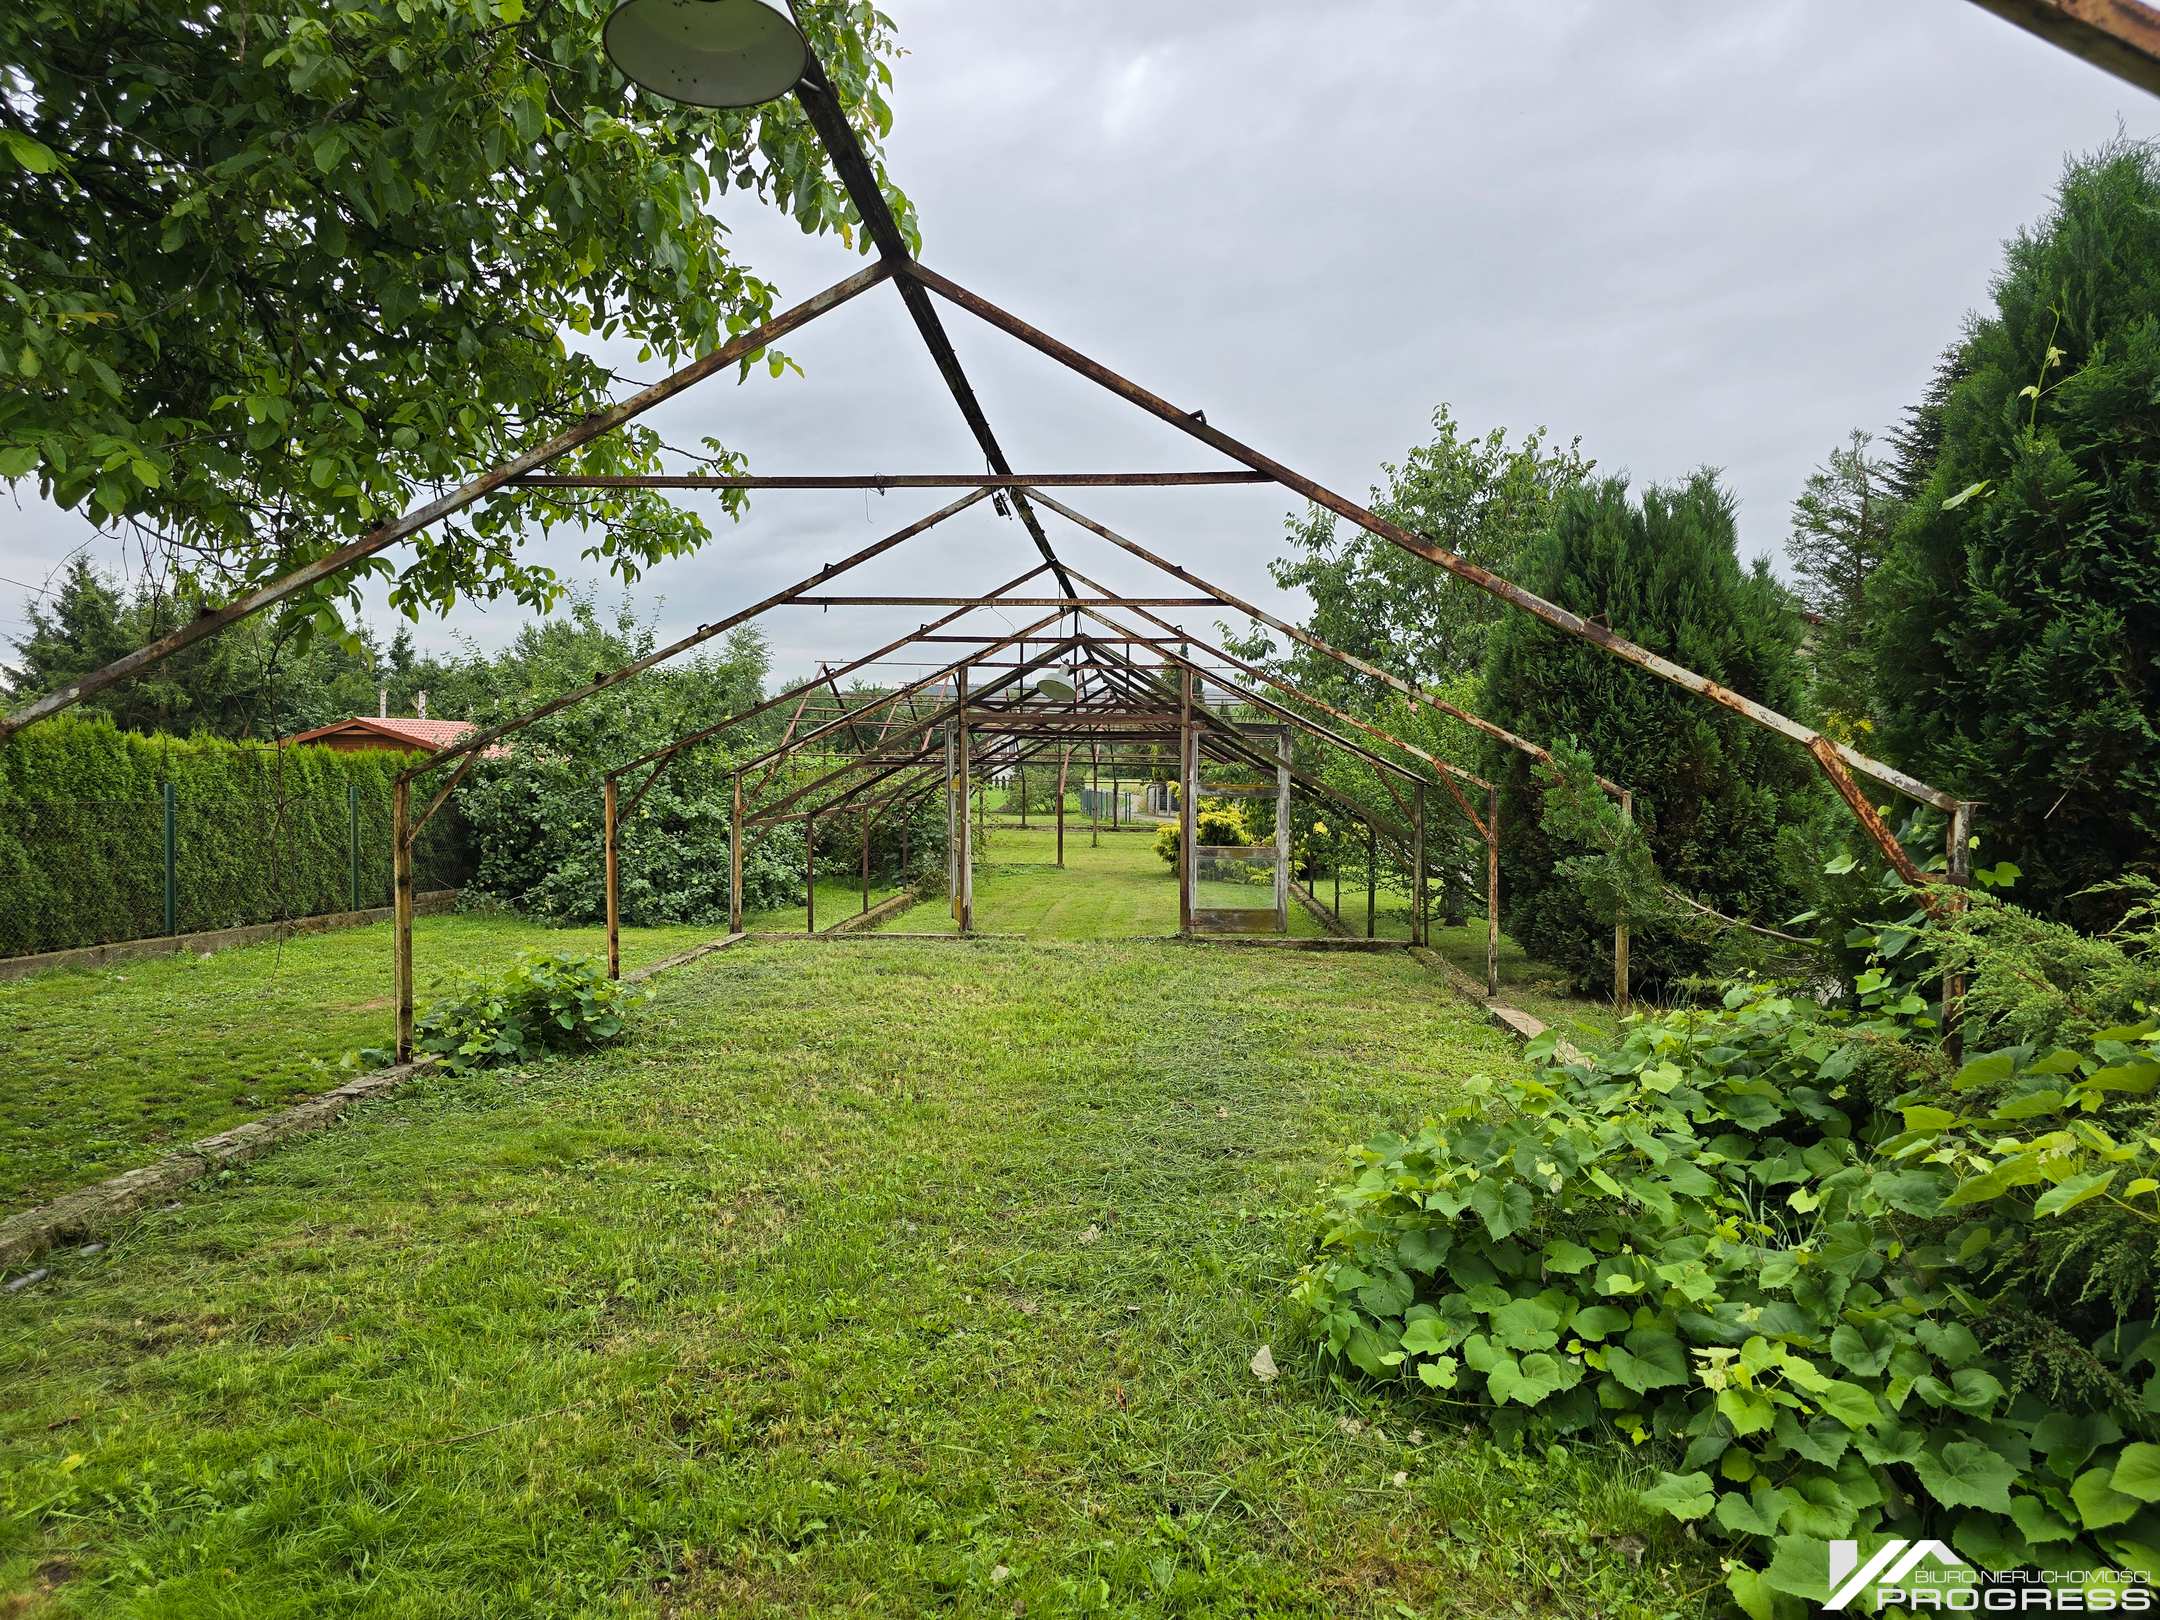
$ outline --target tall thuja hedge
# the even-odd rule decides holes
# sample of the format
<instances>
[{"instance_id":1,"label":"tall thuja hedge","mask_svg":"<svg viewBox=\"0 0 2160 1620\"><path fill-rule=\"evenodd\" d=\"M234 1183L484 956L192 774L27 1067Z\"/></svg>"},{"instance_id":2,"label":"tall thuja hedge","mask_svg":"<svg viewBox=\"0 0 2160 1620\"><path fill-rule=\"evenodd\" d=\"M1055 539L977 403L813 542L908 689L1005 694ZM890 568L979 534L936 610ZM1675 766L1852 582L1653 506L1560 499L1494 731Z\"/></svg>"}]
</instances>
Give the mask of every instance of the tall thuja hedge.
<instances>
[{"instance_id":1,"label":"tall thuja hedge","mask_svg":"<svg viewBox=\"0 0 2160 1620\"><path fill-rule=\"evenodd\" d=\"M1798 909L1776 861L1776 829L1803 814L1814 789L1807 756L1728 712L1518 613L1496 631L1485 676L1481 712L1532 740L1577 739L1603 773L1631 787L1652 854L1672 885L1732 916L1777 922ZM1649 487L1636 502L1622 479L1603 480L1562 496L1551 528L1517 565L1524 585L1741 693L1790 713L1802 696L1797 647L1802 624L1789 597L1760 564L1749 570L1738 563L1733 505L1707 471L1674 488ZM1569 969L1587 991L1610 988L1611 930L1554 864L1581 851L1557 846L1540 826L1543 793L1533 761L1497 747L1488 753L1488 771L1502 787L1502 894L1505 925L1531 954ZM1638 927L1631 942L1632 977L1648 993L1705 966L1706 945Z\"/></svg>"},{"instance_id":2,"label":"tall thuja hedge","mask_svg":"<svg viewBox=\"0 0 2160 1620\"><path fill-rule=\"evenodd\" d=\"M2160 310L2160 152L2138 143L2071 166L2048 218L2010 243L1989 311L1945 364L1954 381L1935 411L1939 440L1930 477L1914 498L1870 587L1874 661L1887 751L1916 774L1982 802L1981 822L1991 848L2021 865L2020 901L2085 927L2104 926L2120 914L2120 896L2080 896L2095 882L2160 871Z\"/></svg>"},{"instance_id":3,"label":"tall thuja hedge","mask_svg":"<svg viewBox=\"0 0 2160 1620\"><path fill-rule=\"evenodd\" d=\"M117 730L107 718L70 716L27 729L0 748L0 954L14 955L158 935L164 931L163 784L175 787L177 929L189 932L343 911L351 901L351 787L360 789L361 904L386 905L390 897L389 810L392 779L412 756L145 735ZM456 884L463 865L462 828L453 813L423 832L415 871L422 888Z\"/></svg>"}]
</instances>

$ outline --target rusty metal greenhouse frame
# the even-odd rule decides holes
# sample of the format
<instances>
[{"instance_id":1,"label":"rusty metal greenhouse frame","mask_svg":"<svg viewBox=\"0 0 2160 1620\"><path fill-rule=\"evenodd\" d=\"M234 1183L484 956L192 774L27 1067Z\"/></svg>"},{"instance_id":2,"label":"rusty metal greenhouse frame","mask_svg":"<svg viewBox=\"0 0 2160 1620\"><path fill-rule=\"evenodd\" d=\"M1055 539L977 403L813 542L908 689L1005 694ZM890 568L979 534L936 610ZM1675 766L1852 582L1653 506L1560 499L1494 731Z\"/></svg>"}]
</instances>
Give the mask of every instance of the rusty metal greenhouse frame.
<instances>
[{"instance_id":1,"label":"rusty metal greenhouse frame","mask_svg":"<svg viewBox=\"0 0 2160 1620\"><path fill-rule=\"evenodd\" d=\"M1893 868L1933 907L1952 904L1967 881L1974 805L1680 665L1609 627L1579 615L1336 492L914 259L821 68L813 61L796 93L860 219L874 262L644 388L449 491L85 677L0 718L0 741L259 611L285 601L483 500L515 500L526 490L960 490L958 498L777 593L414 764L396 779L393 808L397 1054L411 1055L413 840L493 744L765 613L791 604L946 607L911 633L601 774L610 971L619 970L617 848L652 784L685 752L793 703L781 741L734 771L731 929L740 934L742 837L782 819L854 816L861 822L866 869L870 827L942 788L953 816L952 901L961 929L973 928L966 789L982 770L1017 769L1050 752L1064 781L1078 745L1177 744L1181 784L1181 931L1205 928L1194 904L1194 811L1203 760L1272 771L1282 809L1294 784L1344 810L1406 853L1413 876L1413 937L1423 941L1428 788L1439 788L1487 850L1488 986L1497 989L1498 792L1491 783L1172 625L1158 610L1218 606L1240 614L1420 706L1457 718L1501 746L1547 761L1547 749L1243 600L1055 498L1049 489L1277 485L1551 628L1805 749ZM983 472L590 476L548 471L565 456L890 281L984 458ZM1014 472L947 335L942 311L957 309L1219 454L1228 464L1194 471ZM1023 527L1040 562L981 597L841 596L819 588L986 500ZM1982 4L2150 87L2160 48L2155 12L2130 0L1978 0ZM1044 511L1179 580L1191 596L1120 597L1066 566L1040 516ZM1334 794L1297 763L1295 740L1346 753L1383 782L1399 815L1378 817ZM1921 871L1898 843L1861 780L1947 817L1942 875ZM910 645L965 646L930 675L850 706L837 683ZM1046 705L1022 677L1061 657L1085 671L1070 701ZM1046 611L1024 629L984 637L951 629L969 613L991 607ZM839 767L795 784L781 773L848 731ZM1624 919L1614 940L1616 1002L1628 1005L1628 936ZM1287 816L1278 817L1277 891L1288 872ZM839 713L806 728L817 693L830 692ZM1598 780L1630 815L1636 785ZM416 811L414 790L449 772ZM1945 985L1946 1021L1958 991ZM927 701L948 682L951 701Z\"/></svg>"}]
</instances>

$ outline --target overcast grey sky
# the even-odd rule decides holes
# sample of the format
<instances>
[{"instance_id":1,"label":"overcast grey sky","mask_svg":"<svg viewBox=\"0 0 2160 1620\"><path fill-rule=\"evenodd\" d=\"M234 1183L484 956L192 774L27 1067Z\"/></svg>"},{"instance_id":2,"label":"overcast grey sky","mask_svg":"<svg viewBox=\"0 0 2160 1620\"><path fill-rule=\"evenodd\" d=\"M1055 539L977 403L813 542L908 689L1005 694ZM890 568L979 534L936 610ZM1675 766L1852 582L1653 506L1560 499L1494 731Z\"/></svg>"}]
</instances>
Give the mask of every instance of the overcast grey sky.
<instances>
[{"instance_id":1,"label":"overcast grey sky","mask_svg":"<svg viewBox=\"0 0 2160 1620\"><path fill-rule=\"evenodd\" d=\"M1362 497L1383 458L1400 458L1444 401L1471 430L1542 425L1638 481L1721 467L1739 499L1744 550L1775 554L1801 480L1851 427L1884 428L1914 399L1966 311L1983 301L2005 237L2039 214L2067 153L2160 130L2154 101L1960 0L1547 0L1533 7L1494 0L1188 0L886 0L908 54L899 64L891 166L919 207L925 262L1322 482ZM656 418L675 443L714 433L766 471L979 471L980 459L893 293L880 290L787 342L807 377L705 385ZM951 309L947 324L1014 465L1022 471L1214 466L1212 453ZM729 612L943 503L917 494L766 494L698 558L667 564L634 592L669 635ZM1071 502L1225 584L1277 603L1265 576L1291 502L1261 489L1079 492ZM1034 559L1024 532L982 509L854 573L840 591L910 594L988 588ZM798 608L766 621L782 672L869 649L925 615ZM731 213L739 249L793 301L856 267L837 239L805 239L783 219ZM88 531L27 499L20 514L0 507L0 576L38 586ZM1162 585L1094 539L1046 517L1072 564L1114 586ZM505 639L517 614L505 606L419 627L424 645ZM22 628L28 592L0 582L0 636ZM92 538L92 555L118 564L117 544Z\"/></svg>"}]
</instances>

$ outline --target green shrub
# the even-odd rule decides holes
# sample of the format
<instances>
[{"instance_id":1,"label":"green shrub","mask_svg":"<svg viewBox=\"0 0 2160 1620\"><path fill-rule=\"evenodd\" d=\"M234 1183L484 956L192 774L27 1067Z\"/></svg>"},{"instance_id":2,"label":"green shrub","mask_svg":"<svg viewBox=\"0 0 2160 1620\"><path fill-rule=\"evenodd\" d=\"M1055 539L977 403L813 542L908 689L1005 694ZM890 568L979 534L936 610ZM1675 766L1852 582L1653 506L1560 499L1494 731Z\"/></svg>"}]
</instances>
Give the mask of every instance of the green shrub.
<instances>
[{"instance_id":1,"label":"green shrub","mask_svg":"<svg viewBox=\"0 0 2160 1620\"><path fill-rule=\"evenodd\" d=\"M1736 1545L1728 1586L1740 1608L1766 1620L1827 1596L1828 1541L1886 1534L1939 1536L1979 1567L2160 1569L2160 1335L2152 1318L2160 1165L2150 1097L2160 1079L2160 1023L2149 1016L2071 1049L2024 1045L1983 1054L1947 1075L1937 1049L1905 1039L1925 1003L1885 975L1864 989L1865 1013L1840 1017L1761 989L1734 990L1723 1008L1638 1023L1605 1055L1562 1062L1544 1037L1500 1114L1487 1093L1416 1132L1373 1141L1326 1203L1324 1232L1295 1287L1326 1349L1371 1376L1480 1408L1497 1430L1530 1440L1588 1432L1645 1449L1663 1470L1645 1501ZM1874 1122L1866 1096L1904 1084L1900 1114Z\"/></svg>"},{"instance_id":2,"label":"green shrub","mask_svg":"<svg viewBox=\"0 0 2160 1620\"><path fill-rule=\"evenodd\" d=\"M1495 627L1476 713L1505 717L1510 729L1545 744L1573 738L1603 771L1633 787L1636 820L1665 881L1726 915L1774 924L1801 909L1775 858L1778 828L1805 819L1825 793L1804 750L1524 613ZM1732 500L1706 472L1674 487L1645 487L1637 498L1616 478L1569 490L1557 499L1551 530L1522 553L1517 580L1559 605L1624 633L1738 693L1792 714L1804 697L1800 618L1789 595L1762 566L1741 565ZM1612 981L1612 928L1580 905L1573 876L1555 867L1575 850L1560 846L1542 824L1545 777L1534 760L1490 744L1486 773L1498 784L1506 928L1532 956L1565 969L1583 991L1602 992ZM1631 966L1638 992L1663 995L1708 967L1712 949L1700 935L1639 918L1632 929Z\"/></svg>"},{"instance_id":3,"label":"green shrub","mask_svg":"<svg viewBox=\"0 0 2160 1620\"><path fill-rule=\"evenodd\" d=\"M1252 842L1252 832L1239 806L1228 800L1203 798L1195 809L1196 840L1200 846L1246 846ZM1173 818L1158 829L1153 848L1159 858L1175 867L1180 857L1181 822Z\"/></svg>"},{"instance_id":4,"label":"green shrub","mask_svg":"<svg viewBox=\"0 0 2160 1620\"><path fill-rule=\"evenodd\" d=\"M416 1044L421 1050L437 1054L448 1069L459 1074L495 1064L529 1061L553 1050L587 1048L615 1040L624 1032L627 1009L648 993L608 977L599 959L525 950L512 968L492 981L469 977L429 1008L416 1027Z\"/></svg>"},{"instance_id":5,"label":"green shrub","mask_svg":"<svg viewBox=\"0 0 2160 1620\"><path fill-rule=\"evenodd\" d=\"M0 956L159 935L163 930L163 786L175 786L177 927L183 933L342 911L352 905L352 788L359 796L360 903L364 908L390 904L390 783L415 756L387 751L357 752L127 733L100 717L64 716L21 733L0 750ZM421 889L456 886L465 873L465 829L448 806L424 828L416 854L416 882Z\"/></svg>"}]
</instances>

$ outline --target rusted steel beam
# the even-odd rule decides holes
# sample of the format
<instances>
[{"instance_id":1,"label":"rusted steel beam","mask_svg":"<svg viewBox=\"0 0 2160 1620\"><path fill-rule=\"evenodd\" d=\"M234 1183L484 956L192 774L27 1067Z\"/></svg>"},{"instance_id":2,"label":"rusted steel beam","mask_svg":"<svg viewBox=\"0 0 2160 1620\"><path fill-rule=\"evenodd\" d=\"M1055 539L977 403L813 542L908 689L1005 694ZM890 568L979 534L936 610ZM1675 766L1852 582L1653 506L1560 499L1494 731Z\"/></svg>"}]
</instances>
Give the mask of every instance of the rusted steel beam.
<instances>
[{"instance_id":1,"label":"rusted steel beam","mask_svg":"<svg viewBox=\"0 0 2160 1620\"><path fill-rule=\"evenodd\" d=\"M1976 4L2074 56L2149 93L2160 94L2160 10L2136 0L1975 0Z\"/></svg>"},{"instance_id":2,"label":"rusted steel beam","mask_svg":"<svg viewBox=\"0 0 2160 1620\"><path fill-rule=\"evenodd\" d=\"M926 517L908 525L747 608L711 624L509 720L471 734L429 756L403 773L406 778L417 777L460 755L475 752L554 713L582 701L709 640L917 536L984 498L983 492L971 492Z\"/></svg>"},{"instance_id":3,"label":"rusted steel beam","mask_svg":"<svg viewBox=\"0 0 2160 1620\"><path fill-rule=\"evenodd\" d=\"M1823 737L1808 747L1834 788L1898 875L1914 892L1931 915L1940 914L1930 881L1912 860L1864 792L1859 788L1829 739Z\"/></svg>"},{"instance_id":4,"label":"rusted steel beam","mask_svg":"<svg viewBox=\"0 0 2160 1620\"><path fill-rule=\"evenodd\" d=\"M821 608L844 607L977 607L991 605L991 598L975 597L894 595L806 595L792 598L788 605ZM1212 597L1094 598L1073 596L1013 597L996 603L1001 606L1074 609L1096 605L1195 609L1221 606Z\"/></svg>"},{"instance_id":5,"label":"rusted steel beam","mask_svg":"<svg viewBox=\"0 0 2160 1620\"><path fill-rule=\"evenodd\" d=\"M1702 676L1605 627L1550 602L1498 574L1372 512L1208 424L1201 413L1185 411L942 276L912 262L903 267L902 286L919 283L1167 423L1253 469L1266 472L1289 489L1562 632L1738 714L1756 724L1808 747L1819 732ZM1848 765L1919 801L1947 810L1956 802L1951 796L1912 776L1840 744L1831 744Z\"/></svg>"},{"instance_id":6,"label":"rusted steel beam","mask_svg":"<svg viewBox=\"0 0 2160 1620\"><path fill-rule=\"evenodd\" d=\"M779 475L769 474L527 475L511 480L514 487L568 489L761 490L855 490L940 489L1026 490L1031 487L1212 487L1274 483L1269 475L1244 468L1200 471L1011 474L991 473Z\"/></svg>"},{"instance_id":7,"label":"rusted steel beam","mask_svg":"<svg viewBox=\"0 0 2160 1620\"><path fill-rule=\"evenodd\" d=\"M873 287L893 273L893 262L882 260L750 330L624 400L584 418L580 422L443 495L175 630L170 634L0 718L0 739L135 675L188 646L308 588L462 510L524 475L638 416Z\"/></svg>"},{"instance_id":8,"label":"rusted steel beam","mask_svg":"<svg viewBox=\"0 0 2160 1620\"><path fill-rule=\"evenodd\" d=\"M1457 778L1490 790L1493 784L1389 733L1379 727L1299 690L1295 685L1195 637L1186 637L1204 652L1226 662L1279 691L1416 758L1433 769L1481 838L1490 836L1465 797L1449 778ZM1142 611L1140 616L1167 631L1175 628L1152 613ZM1076 578L1096 589L1094 582L1076 572Z\"/></svg>"},{"instance_id":9,"label":"rusted steel beam","mask_svg":"<svg viewBox=\"0 0 2160 1620\"><path fill-rule=\"evenodd\" d=\"M830 160L884 266L896 272L911 262L911 250L890 208L858 138L813 51L795 93ZM929 354L975 438L991 473L1010 476L1012 471L957 356L935 306L919 284L901 275L895 283ZM1056 571L1062 590L1073 589L1026 494L1015 490L1011 502L1045 562Z\"/></svg>"},{"instance_id":10,"label":"rusted steel beam","mask_svg":"<svg viewBox=\"0 0 2160 1620\"><path fill-rule=\"evenodd\" d=\"M791 805L816 786L856 767L848 765L805 787L794 790L768 809L768 814ZM963 660L916 683L917 688L952 675L956 679L967 668L967 661ZM839 727L845 722L835 721L806 735L792 746L797 751ZM945 706L931 717L930 723L935 724L954 717L960 712L960 703ZM1053 614L1027 627L1011 638L1016 641L1055 621ZM760 755L738 768L745 771L765 762L769 755ZM1001 678L997 685L1007 684L1020 678L1022 671L1017 671ZM1043 655L1044 660L1057 656L1063 649L1062 645ZM897 693L873 701L877 705L892 701Z\"/></svg>"},{"instance_id":11,"label":"rusted steel beam","mask_svg":"<svg viewBox=\"0 0 2160 1620\"><path fill-rule=\"evenodd\" d=\"M1363 760L1385 775L1392 775L1413 784L1423 779L1397 762L1385 758L1311 719L1218 676L1210 676L1213 682L1242 701L1340 748ZM1181 664L1186 662L1168 651L1167 643L1157 643L1153 649ZM1090 609L1086 616L1105 623L1115 623ZM1472 825L1480 825L1473 814Z\"/></svg>"},{"instance_id":12,"label":"rusted steel beam","mask_svg":"<svg viewBox=\"0 0 2160 1620\"><path fill-rule=\"evenodd\" d=\"M1545 762L1552 758L1549 750L1456 705L1357 656L1334 648L1324 640L1170 561L1103 524L1050 497L1040 496L1041 504L1080 527L1166 573L1214 596L1219 603L1263 624L1316 653L1379 682L1412 702L1456 719L1509 748ZM1619 785L1601 776L1598 783L1609 793L1620 793Z\"/></svg>"},{"instance_id":13,"label":"rusted steel beam","mask_svg":"<svg viewBox=\"0 0 2160 1620\"><path fill-rule=\"evenodd\" d=\"M741 712L684 735L661 749L653 750L608 772L617 778L648 764L663 765L682 751L756 718L799 695L805 701L825 682L813 678ZM896 639L833 670L834 677L850 675L917 641L948 638L925 636L922 631L953 623L972 609L959 609L932 621L921 629ZM1047 565L1037 564L991 592L991 600L1041 575ZM791 721L783 744L794 736L794 725ZM989 641L991 637L969 638L968 642Z\"/></svg>"}]
</instances>

